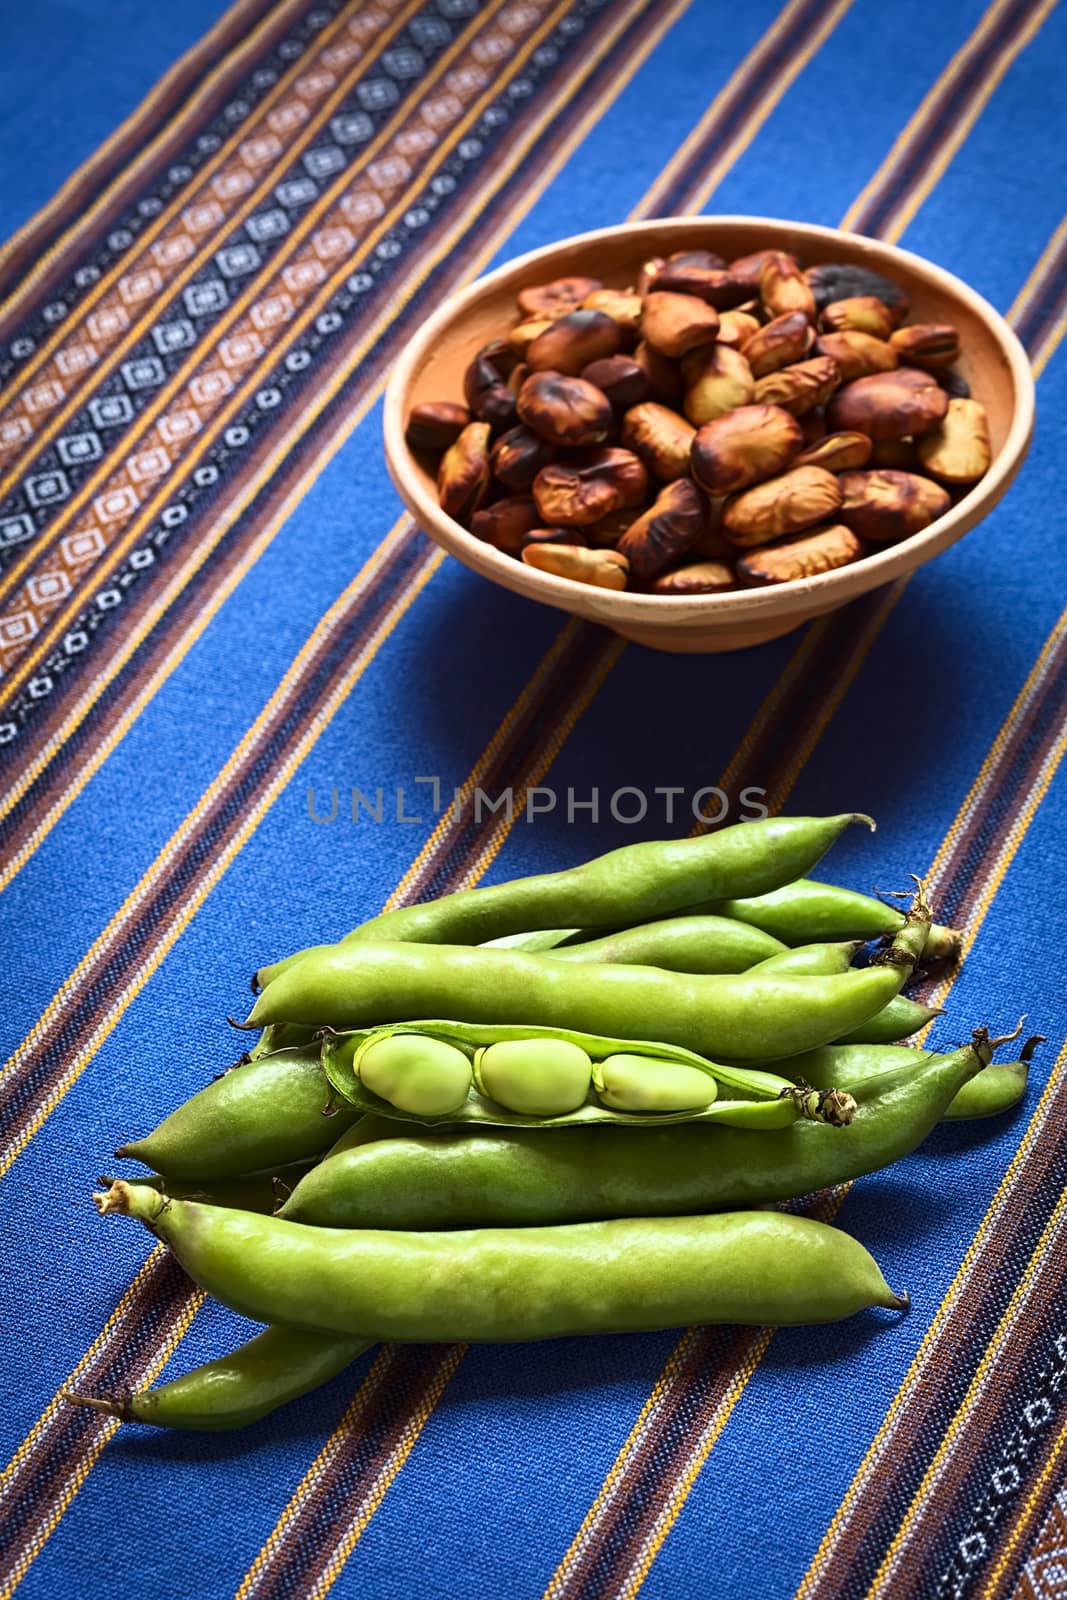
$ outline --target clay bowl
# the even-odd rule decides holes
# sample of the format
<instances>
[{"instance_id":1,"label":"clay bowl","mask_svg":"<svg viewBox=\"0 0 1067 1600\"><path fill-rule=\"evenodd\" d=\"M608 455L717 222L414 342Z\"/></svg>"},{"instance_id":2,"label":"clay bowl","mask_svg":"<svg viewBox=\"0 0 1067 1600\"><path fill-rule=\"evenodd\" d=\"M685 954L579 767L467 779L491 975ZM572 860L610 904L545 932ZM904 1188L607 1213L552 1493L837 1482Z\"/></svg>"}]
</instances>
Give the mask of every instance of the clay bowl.
<instances>
[{"instance_id":1,"label":"clay bowl","mask_svg":"<svg viewBox=\"0 0 1067 1600\"><path fill-rule=\"evenodd\" d=\"M772 639L914 569L959 539L998 503L1020 467L1031 438L1034 408L1033 383L1027 356L1003 318L961 280L916 255L882 242L833 229L761 217L682 217L627 224L580 235L517 258L443 303L406 347L392 373L386 394L384 428L387 463L403 501L426 534L472 569L511 590L604 625L627 638L657 649L678 652L715 652L746 647ZM960 331L962 354L957 366L988 410L994 457L987 475L941 517L920 533L837 571L772 587L693 597L671 597L602 590L532 569L475 537L439 509L433 479L404 443L404 426L411 407L421 401L462 399L462 374L478 349L514 322L518 289L569 274L596 276L613 288L632 284L646 258L690 247L710 247L728 260L773 245L795 254L805 262L852 262L866 265L897 281L911 297L910 321L952 322Z\"/></svg>"}]
</instances>

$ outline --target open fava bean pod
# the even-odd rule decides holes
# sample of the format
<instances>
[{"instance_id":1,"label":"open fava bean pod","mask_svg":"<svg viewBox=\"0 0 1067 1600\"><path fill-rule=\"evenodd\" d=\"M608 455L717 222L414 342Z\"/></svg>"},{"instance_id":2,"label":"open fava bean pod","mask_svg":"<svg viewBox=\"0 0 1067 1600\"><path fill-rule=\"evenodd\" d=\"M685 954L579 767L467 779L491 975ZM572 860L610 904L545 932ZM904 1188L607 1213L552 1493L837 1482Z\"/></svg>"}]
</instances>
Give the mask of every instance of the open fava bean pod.
<instances>
[{"instance_id":1,"label":"open fava bean pod","mask_svg":"<svg viewBox=\"0 0 1067 1600\"><path fill-rule=\"evenodd\" d=\"M432 1020L324 1036L322 1044L322 1067L332 1088L349 1105L369 1113L426 1124L448 1123L503 1127L558 1128L608 1124L634 1126L696 1121L756 1129L786 1128L799 1117L843 1127L851 1120L855 1102L829 1088L814 1092L774 1072L721 1065L680 1047L656 1042L611 1038L563 1028L473 1024ZM732 1098L719 1098L721 1088L729 1090Z\"/></svg>"}]
</instances>

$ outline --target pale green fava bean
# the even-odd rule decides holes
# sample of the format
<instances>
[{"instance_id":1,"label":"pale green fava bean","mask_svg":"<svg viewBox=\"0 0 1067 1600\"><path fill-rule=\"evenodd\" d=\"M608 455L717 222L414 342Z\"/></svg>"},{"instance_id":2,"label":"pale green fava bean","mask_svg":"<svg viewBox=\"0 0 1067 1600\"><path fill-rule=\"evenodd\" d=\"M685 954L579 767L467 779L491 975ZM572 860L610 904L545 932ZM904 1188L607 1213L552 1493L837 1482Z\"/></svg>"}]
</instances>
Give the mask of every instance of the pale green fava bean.
<instances>
[{"instance_id":1,"label":"pale green fava bean","mask_svg":"<svg viewBox=\"0 0 1067 1600\"><path fill-rule=\"evenodd\" d=\"M478 1092L512 1111L534 1116L559 1116L575 1110L584 1103L588 1095L592 1072L591 1057L579 1045L564 1039L530 1039L498 1042L477 1050L474 1061L474 1079Z\"/></svg>"},{"instance_id":2,"label":"pale green fava bean","mask_svg":"<svg viewBox=\"0 0 1067 1600\"><path fill-rule=\"evenodd\" d=\"M646 1112L672 1112L697 1108L711 1103L716 1099L717 1087L715 1079L695 1068L673 1062L620 1053L608 1057L594 1068L593 1081L597 1094L604 1104L621 1111Z\"/></svg>"},{"instance_id":3,"label":"pale green fava bean","mask_svg":"<svg viewBox=\"0 0 1067 1600\"><path fill-rule=\"evenodd\" d=\"M856 1239L815 1220L772 1211L752 1211L716 1216L628 1219L557 1227L501 1228L420 1234L319 1228L137 1193L120 1183L95 1200L100 1213L134 1215L170 1247L194 1281L229 1307L259 1321L398 1342L522 1341L575 1335L654 1330L696 1323L793 1325L834 1320L871 1306L904 1310L908 1297L892 1293L874 1260Z\"/></svg>"},{"instance_id":4,"label":"pale green fava bean","mask_svg":"<svg viewBox=\"0 0 1067 1600\"><path fill-rule=\"evenodd\" d=\"M395 1107L416 1116L438 1117L448 1115L464 1104L471 1089L472 1071L470 1060L462 1050L444 1041L410 1033L394 1033L387 1036L369 1038L356 1050L353 1065L359 1079L371 1092Z\"/></svg>"}]
</instances>

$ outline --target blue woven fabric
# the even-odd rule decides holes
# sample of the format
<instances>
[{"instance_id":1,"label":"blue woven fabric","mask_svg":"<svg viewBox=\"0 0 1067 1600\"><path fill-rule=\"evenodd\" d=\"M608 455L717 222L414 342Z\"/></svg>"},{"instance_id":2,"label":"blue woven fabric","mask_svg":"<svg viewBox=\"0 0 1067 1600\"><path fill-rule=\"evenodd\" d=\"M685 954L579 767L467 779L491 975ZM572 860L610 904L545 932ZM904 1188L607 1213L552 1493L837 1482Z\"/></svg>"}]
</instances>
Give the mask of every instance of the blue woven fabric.
<instances>
[{"instance_id":1,"label":"blue woven fabric","mask_svg":"<svg viewBox=\"0 0 1067 1600\"><path fill-rule=\"evenodd\" d=\"M148 1254L142 1230L97 1219L87 1194L118 1143L147 1129L240 1051L224 1019L246 1004L248 975L264 959L340 932L382 908L434 832L428 776L448 795L466 780L530 683L530 710L511 722L494 781L601 795L601 815L519 817L493 849L459 831L423 869L430 890L569 864L624 841L688 831L689 817L621 823L606 808L616 789L716 784L805 638L798 634L734 656L670 657L629 645L614 659L608 637L486 584L449 559L415 592L428 548L416 540L333 621L337 649L305 683L300 652L401 516L381 451L381 404L366 373L396 353L388 320L355 361L333 404L285 449L211 555L246 469L236 447L144 582L163 587L198 548L204 559L95 710L78 700L117 659L120 634L101 632L25 720L0 755L13 788L57 718L56 789L33 790L11 847L26 853L2 894L5 1054L30 1095L18 1150L0 1180L0 1460L11 1460L16 1510L0 1496L12 1583L27 1600L115 1593L394 1597L741 1594L765 1600L794 1595L896 1398L1007 1172L1063 1045L1060 899L1067 824L1061 777L1063 658L1055 653L1067 571L1061 520L1067 263L1060 238L1067 106L1055 80L1067 49L1067 12L1017 0L800 5L629 4L561 8L548 48L517 4L505 14L530 55L522 69L487 51L483 71L507 110L477 136L529 143L464 155L422 222L410 220L431 148L412 148L392 231L346 265L402 331L460 281L476 242L490 261L632 214L721 93L739 102L666 207L684 208L714 168L720 178L700 207L838 224L871 181L888 185L898 138L929 146L867 226L888 231L909 207L900 242L959 274L989 299L1013 318L1039 370L1037 432L1021 478L992 516L903 588L844 612L744 771L794 812L870 810L879 831L842 840L827 872L858 888L898 886L951 850L944 890L977 937L931 1038L939 1046L1018 1019L1049 1036L1019 1114L990 1126L941 1128L905 1163L855 1185L838 1215L913 1299L907 1319L871 1313L836 1327L781 1332L750 1360L723 1334L675 1389L613 1514L597 1501L651 1395L662 1398L680 1333L378 1358L373 1352L319 1392L235 1437L163 1436L125 1426L105 1443L81 1435L45 1446L54 1397L106 1326ZM1058 1468L1063 1396L1041 1287L1058 1251L1052 1192L1065 1181L1062 1129L1042 1126L1031 1186L999 1262L976 1270L968 1320L932 1388L906 1391L916 1438L898 1434L879 1486L894 1491L821 1592L859 1595L906 1561L893 1594L974 1593L1000 1551L1008 1585L1029 1550L1028 1593L1052 1593L1038 1556ZM5 167L2 231L18 230L221 15L217 4L76 7L50 0L11 19L0 69ZM443 52L497 26L491 7L441 0L415 11L349 108L427 104ZM131 1362L172 1339L168 1376L232 1347L249 1329L216 1305L196 1311L179 1341L174 1311L128 1331ZM988 1346L1019 1355L1003 1419L978 1405L949 1464L955 1488L921 1484ZM54 250L68 275L102 260L121 218L105 213L82 237L77 216L123 173L104 164L74 208L34 242L34 262ZM206 74L272 18L254 6L162 111L133 131L125 167L188 108ZM992 1513L982 1509L1015 1416L1032 1394L1050 1409ZM302 390L259 407L273 449L335 374L325 343ZM58 278L16 306L1 351L50 336L42 308L67 294ZM286 8L295 64L344 11ZM208 117L256 100L254 50ZM426 228L442 257L409 292L400 276ZM384 794L383 821L346 816L351 789ZM261 730L281 684L300 690L284 730ZM910 1505L931 1554L894 1540ZM127 205L185 158L166 148ZM295 1503L292 1498L329 1439L337 1456ZM376 1359L383 1380L335 1434ZM758 63L784 25L797 30L784 59ZM563 669L533 678L564 626ZM980 784L983 762L1015 738L995 782ZM944 122L926 133L914 119L940 95ZM274 392L269 349L255 368L258 393ZM103 590L88 568L78 593L91 610ZM118 377L87 382L86 397L119 393ZM183 499L187 470L175 459L172 504ZM1050 639L1024 711L1013 708ZM24 1490L27 1450L47 1464ZM973 1563L958 1552L984 1517ZM333 122L332 147L356 159ZM340 180L322 165L315 193ZM105 445L122 462L123 430Z\"/></svg>"}]
</instances>

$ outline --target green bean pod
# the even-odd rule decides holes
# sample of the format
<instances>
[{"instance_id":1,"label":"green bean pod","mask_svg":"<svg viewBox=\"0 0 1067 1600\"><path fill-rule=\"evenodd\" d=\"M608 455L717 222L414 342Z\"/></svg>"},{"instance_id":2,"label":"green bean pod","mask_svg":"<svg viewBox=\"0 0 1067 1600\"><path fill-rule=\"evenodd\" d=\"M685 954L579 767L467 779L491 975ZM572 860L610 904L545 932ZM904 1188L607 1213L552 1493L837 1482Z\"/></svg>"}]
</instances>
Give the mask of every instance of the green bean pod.
<instances>
[{"instance_id":1,"label":"green bean pod","mask_svg":"<svg viewBox=\"0 0 1067 1600\"><path fill-rule=\"evenodd\" d=\"M551 952L555 959L579 963L602 962L616 964L647 965L684 973L705 974L741 973L787 949L782 943L758 929L731 918L709 915L687 916L683 915L622 929L602 936L553 948Z\"/></svg>"},{"instance_id":2,"label":"green bean pod","mask_svg":"<svg viewBox=\"0 0 1067 1600\"><path fill-rule=\"evenodd\" d=\"M875 897L800 876L794 881L757 896L730 899L701 908L737 918L792 945L853 939L893 938L901 929L906 913ZM955 930L933 922L923 954L931 961L958 956L962 936Z\"/></svg>"},{"instance_id":3,"label":"green bean pod","mask_svg":"<svg viewBox=\"0 0 1067 1600\"><path fill-rule=\"evenodd\" d=\"M918 1070L936 1055L905 1046L853 1044L826 1046L776 1065L785 1075L809 1083L816 1088L833 1086L853 1093L880 1074L903 1069ZM1014 1108L1024 1096L1032 1057L1043 1036L1027 1039L1017 1060L990 1063L964 1083L942 1114L942 1121L978 1119L1002 1114Z\"/></svg>"},{"instance_id":4,"label":"green bean pod","mask_svg":"<svg viewBox=\"0 0 1067 1600\"><path fill-rule=\"evenodd\" d=\"M430 1125L446 1123L468 1126L572 1129L602 1123L626 1127L689 1120L713 1122L745 1129L783 1129L800 1116L844 1126L855 1110L850 1098L828 1092L809 1093L772 1071L710 1061L680 1047L649 1041L631 1041L563 1029L428 1020L324 1037L321 1058L325 1076L339 1097L373 1116ZM578 1097L570 1070L562 1087L556 1070L558 1046L566 1046L585 1060L583 1100L564 1112L530 1112L490 1098L488 1092L474 1092L458 1107L435 1114L427 1105L414 1110L414 1094L402 1105L371 1092L359 1071L364 1052L395 1039L403 1040L414 1057L419 1044L454 1046L475 1057L477 1091L487 1090L485 1063L490 1049L521 1047L527 1069L536 1062L538 1047L547 1048L550 1066L539 1087L550 1097L566 1088ZM699 1074L709 1087L694 1107L675 1110L621 1110L587 1097L592 1081L592 1063L620 1053L645 1058L653 1065L667 1061ZM517 1083L513 1060L511 1072L497 1078L492 1086L502 1090L509 1083L509 1099L534 1106L538 1091L529 1083ZM735 1098L717 1098L719 1082L731 1090Z\"/></svg>"},{"instance_id":5,"label":"green bean pod","mask_svg":"<svg viewBox=\"0 0 1067 1600\"><path fill-rule=\"evenodd\" d=\"M237 1066L196 1092L144 1138L120 1146L115 1155L139 1160L168 1179L212 1186L225 1179L268 1170L319 1155L362 1115L358 1108L331 1095L316 1048L311 1053L285 1051Z\"/></svg>"},{"instance_id":6,"label":"green bean pod","mask_svg":"<svg viewBox=\"0 0 1067 1600\"><path fill-rule=\"evenodd\" d=\"M324 1226L415 1229L477 1226L486 1223L521 1226L633 1215L671 1215L741 1208L792 1198L848 1181L888 1165L912 1151L937 1123L962 1085L992 1059L988 1038L981 1033L965 1048L878 1076L853 1090L860 1109L850 1126L835 1129L800 1119L784 1130L765 1133L696 1123L617 1130L599 1127L531 1132L514 1129L432 1129L357 1146L349 1134L308 1173L279 1211L283 1217Z\"/></svg>"},{"instance_id":7,"label":"green bean pod","mask_svg":"<svg viewBox=\"0 0 1067 1600\"><path fill-rule=\"evenodd\" d=\"M462 1022L544 1025L632 1039L654 1038L714 1059L769 1060L840 1038L880 1011L899 992L921 950L929 922L918 915L897 936L883 963L829 977L738 974L709 976L672 973L649 967L571 964L548 955L460 946L356 943L308 958L273 981L256 1000L245 1027L287 1022L346 1030L384 1023L448 1016Z\"/></svg>"},{"instance_id":8,"label":"green bean pod","mask_svg":"<svg viewBox=\"0 0 1067 1600\"><path fill-rule=\"evenodd\" d=\"M271 1215L310 1168L312 1161L298 1161L271 1171L252 1173L205 1182L186 1182L153 1174L147 1177L124 1180L134 1189L144 1188L176 1198L197 1200L206 1203ZM101 1187L108 1187L118 1180L111 1175L97 1179Z\"/></svg>"},{"instance_id":9,"label":"green bean pod","mask_svg":"<svg viewBox=\"0 0 1067 1600\"><path fill-rule=\"evenodd\" d=\"M848 971L856 954L863 946L864 940L807 944L785 949L767 958L749 971L766 975L770 973L799 975L830 976Z\"/></svg>"},{"instance_id":10,"label":"green bean pod","mask_svg":"<svg viewBox=\"0 0 1067 1600\"><path fill-rule=\"evenodd\" d=\"M399 940L422 944L477 945L512 934L564 928L624 928L701 906L708 900L760 894L790 882L815 865L850 824L862 823L873 829L872 819L858 813L827 817L770 818L742 823L700 836L627 845L575 867L453 893L428 902L386 911L356 928L341 942ZM260 969L256 980L264 989L308 951Z\"/></svg>"},{"instance_id":11,"label":"green bean pod","mask_svg":"<svg viewBox=\"0 0 1067 1600\"><path fill-rule=\"evenodd\" d=\"M195 1431L227 1431L255 1423L285 1403L311 1391L338 1374L374 1342L353 1336L276 1326L271 1326L231 1353L156 1388L117 1395L91 1396L65 1391L64 1398L130 1422ZM135 1193L134 1185L124 1186Z\"/></svg>"},{"instance_id":12,"label":"green bean pod","mask_svg":"<svg viewBox=\"0 0 1067 1600\"><path fill-rule=\"evenodd\" d=\"M261 1321L367 1338L409 1342L510 1342L589 1334L648 1331L690 1324L792 1325L835 1320L871 1306L904 1310L908 1298L891 1292L871 1255L849 1235L810 1219L767 1210L691 1218L633 1218L568 1226L410 1234L325 1229L132 1192L120 1183L95 1200L100 1213L135 1216L170 1247L194 1281L229 1307Z\"/></svg>"},{"instance_id":13,"label":"green bean pod","mask_svg":"<svg viewBox=\"0 0 1067 1600\"><path fill-rule=\"evenodd\" d=\"M883 1008L856 1027L844 1032L835 1042L846 1044L855 1043L890 1044L915 1034L942 1013L941 1009L928 1007L898 993Z\"/></svg>"}]
</instances>

